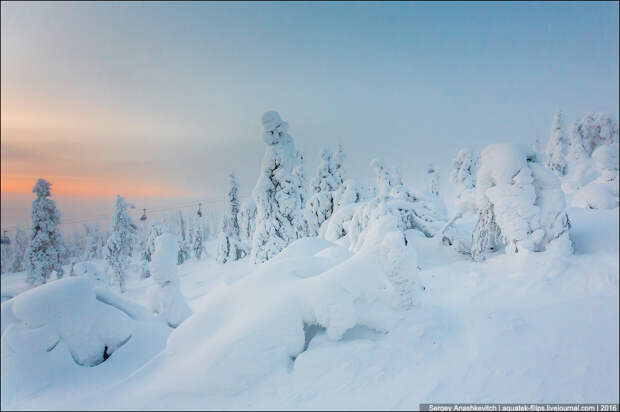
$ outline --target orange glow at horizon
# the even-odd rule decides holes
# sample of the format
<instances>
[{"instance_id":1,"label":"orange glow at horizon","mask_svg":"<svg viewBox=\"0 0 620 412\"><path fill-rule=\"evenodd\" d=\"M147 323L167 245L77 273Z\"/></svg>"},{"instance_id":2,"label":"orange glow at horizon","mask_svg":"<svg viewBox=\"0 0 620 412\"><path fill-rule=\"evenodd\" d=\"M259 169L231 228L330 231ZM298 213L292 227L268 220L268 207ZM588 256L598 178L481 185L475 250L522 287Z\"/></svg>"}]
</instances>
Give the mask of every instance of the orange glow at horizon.
<instances>
[{"instance_id":1,"label":"orange glow at horizon","mask_svg":"<svg viewBox=\"0 0 620 412\"><path fill-rule=\"evenodd\" d=\"M119 194L125 197L158 197L191 196L196 194L189 191L144 181L130 181L126 179L110 181L99 178L86 178L67 176L27 176L7 175L3 174L0 181L2 193L23 194L30 194L38 178L42 177L51 182L52 186L52 198L56 195L65 195L78 197L101 198L111 197Z\"/></svg>"}]
</instances>

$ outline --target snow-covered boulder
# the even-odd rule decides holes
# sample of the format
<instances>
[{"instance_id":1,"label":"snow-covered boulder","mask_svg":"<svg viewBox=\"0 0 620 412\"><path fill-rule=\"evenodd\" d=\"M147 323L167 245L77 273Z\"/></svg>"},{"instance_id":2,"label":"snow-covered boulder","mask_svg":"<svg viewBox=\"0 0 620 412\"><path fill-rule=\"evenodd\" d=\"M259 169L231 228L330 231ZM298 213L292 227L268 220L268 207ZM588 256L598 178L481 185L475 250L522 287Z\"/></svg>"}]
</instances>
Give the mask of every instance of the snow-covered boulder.
<instances>
[{"instance_id":1,"label":"snow-covered boulder","mask_svg":"<svg viewBox=\"0 0 620 412\"><path fill-rule=\"evenodd\" d=\"M148 292L149 300L149 306L154 313L158 314L166 320L169 326L176 327L191 315L191 310L180 290L179 280L177 272L177 264L178 244L175 236L171 234L166 233L155 239L155 252L150 263L150 271L156 284L151 287Z\"/></svg>"}]
</instances>

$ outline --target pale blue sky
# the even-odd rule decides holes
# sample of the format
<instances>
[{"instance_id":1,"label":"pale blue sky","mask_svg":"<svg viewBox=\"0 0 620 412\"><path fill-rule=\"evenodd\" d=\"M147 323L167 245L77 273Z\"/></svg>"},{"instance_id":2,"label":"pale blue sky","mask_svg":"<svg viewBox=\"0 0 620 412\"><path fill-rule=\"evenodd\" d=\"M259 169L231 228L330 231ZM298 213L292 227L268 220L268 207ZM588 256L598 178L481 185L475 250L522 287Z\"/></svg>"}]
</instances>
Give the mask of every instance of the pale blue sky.
<instances>
[{"instance_id":1,"label":"pale blue sky","mask_svg":"<svg viewBox=\"0 0 620 412\"><path fill-rule=\"evenodd\" d=\"M234 168L241 179L242 193L249 193L254 184L263 151L260 135L260 117L265 110L278 110L287 122L298 147L306 152L306 173L314 174L320 146L342 143L348 153L347 166L351 176L366 178L372 174L367 163L376 156L399 166L411 186L419 185L418 175L431 160L442 165L445 189L450 158L464 145L478 150L488 143L503 140L530 142L537 136L546 142L553 112L561 108L569 122L591 111L606 111L618 118L618 3L406 3L108 3L2 3L2 177L40 175L113 182L138 184L191 191L191 197L223 197L228 173Z\"/></svg>"}]
</instances>

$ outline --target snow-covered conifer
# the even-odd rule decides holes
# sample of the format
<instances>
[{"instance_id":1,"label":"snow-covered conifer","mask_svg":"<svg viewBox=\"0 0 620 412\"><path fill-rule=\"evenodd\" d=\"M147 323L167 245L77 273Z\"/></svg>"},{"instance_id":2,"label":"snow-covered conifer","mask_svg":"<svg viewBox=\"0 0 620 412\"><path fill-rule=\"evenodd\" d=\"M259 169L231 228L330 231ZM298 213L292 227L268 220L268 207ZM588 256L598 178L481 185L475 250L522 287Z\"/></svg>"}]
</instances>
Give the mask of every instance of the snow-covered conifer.
<instances>
[{"instance_id":1,"label":"snow-covered conifer","mask_svg":"<svg viewBox=\"0 0 620 412\"><path fill-rule=\"evenodd\" d=\"M102 236L100 231L99 224L93 225L85 225L86 237L86 242L85 259L88 260L99 259L102 257L101 240Z\"/></svg>"},{"instance_id":2,"label":"snow-covered conifer","mask_svg":"<svg viewBox=\"0 0 620 412\"><path fill-rule=\"evenodd\" d=\"M178 242L175 236L169 233L165 233L155 239L155 249L150 264L150 271L156 284L150 288L148 292L150 309L165 319L169 326L176 327L191 315L191 311L186 301L185 297L181 294L179 280L177 272L178 246Z\"/></svg>"},{"instance_id":3,"label":"snow-covered conifer","mask_svg":"<svg viewBox=\"0 0 620 412\"><path fill-rule=\"evenodd\" d=\"M438 165L433 164L429 164L427 168L428 182L428 190L431 195L435 198L439 198L440 194L439 180L440 178L440 170Z\"/></svg>"},{"instance_id":4,"label":"snow-covered conifer","mask_svg":"<svg viewBox=\"0 0 620 412\"><path fill-rule=\"evenodd\" d=\"M190 254L190 247L188 242L187 229L187 225L184 217L180 209L177 214L177 220L176 225L177 233L177 237L179 244L179 251L177 264L182 264L189 258Z\"/></svg>"},{"instance_id":5,"label":"snow-covered conifer","mask_svg":"<svg viewBox=\"0 0 620 412\"><path fill-rule=\"evenodd\" d=\"M561 112L557 112L553 118L549 141L546 150L546 166L560 176L566 175L566 154L568 143L566 136L565 136Z\"/></svg>"},{"instance_id":6,"label":"snow-covered conifer","mask_svg":"<svg viewBox=\"0 0 620 412\"><path fill-rule=\"evenodd\" d=\"M2 243L0 246L0 273L6 273L10 271L11 262L13 261L13 247L8 243ZM0 231L4 237L6 235L6 231Z\"/></svg>"},{"instance_id":7,"label":"snow-covered conifer","mask_svg":"<svg viewBox=\"0 0 620 412\"><path fill-rule=\"evenodd\" d=\"M224 263L241 259L245 256L245 249L242 244L241 235L241 231L239 223L239 210L238 185L234 173L229 174L229 181L228 204L222 221L222 225L220 233L218 237L218 246L216 259L218 263Z\"/></svg>"},{"instance_id":8,"label":"snow-covered conifer","mask_svg":"<svg viewBox=\"0 0 620 412\"><path fill-rule=\"evenodd\" d=\"M108 266L112 273L112 281L119 286L120 292L125 292L126 288L127 270L133 253L133 249L136 235L137 227L133 222L127 211L127 207L133 207L129 204L119 195L117 194L116 205L112 220L112 231L110 236L107 241L105 251L105 259Z\"/></svg>"},{"instance_id":9,"label":"snow-covered conifer","mask_svg":"<svg viewBox=\"0 0 620 412\"><path fill-rule=\"evenodd\" d=\"M292 172L296 163L293 138L288 134L288 124L282 120L277 112L270 111L263 115L262 122L264 127L263 140L266 146L259 177L253 192L253 197L257 207L256 228L253 240L252 255L255 262L263 262L276 255L292 242L299 237L298 229L302 211L297 190L297 180Z\"/></svg>"},{"instance_id":10,"label":"snow-covered conifer","mask_svg":"<svg viewBox=\"0 0 620 412\"><path fill-rule=\"evenodd\" d=\"M66 250L58 226L60 222L60 213L56 207L54 200L49 199L51 192L51 184L43 179L38 179L33 189L36 197L32 205L32 225L29 245L26 252L26 259L27 281L31 284L35 285L46 283L53 271L57 272L57 277L61 278L64 273L62 268L61 259Z\"/></svg>"},{"instance_id":11,"label":"snow-covered conifer","mask_svg":"<svg viewBox=\"0 0 620 412\"><path fill-rule=\"evenodd\" d=\"M239 222L242 245L245 251L245 255L249 255L251 253L252 243L256 222L256 206L253 199L249 197L242 202L239 214Z\"/></svg>"},{"instance_id":12,"label":"snow-covered conifer","mask_svg":"<svg viewBox=\"0 0 620 412\"><path fill-rule=\"evenodd\" d=\"M25 270L25 265L26 253L28 245L28 237L25 231L21 227L17 227L15 233L14 240L13 255L13 259L11 265L11 272L21 272Z\"/></svg>"},{"instance_id":13,"label":"snow-covered conifer","mask_svg":"<svg viewBox=\"0 0 620 412\"><path fill-rule=\"evenodd\" d=\"M332 173L335 179L336 190L343 184L346 179L346 174L344 168L344 162L346 155L341 144L338 144L336 150L332 155L333 167Z\"/></svg>"},{"instance_id":14,"label":"snow-covered conifer","mask_svg":"<svg viewBox=\"0 0 620 412\"><path fill-rule=\"evenodd\" d=\"M309 218L307 215L307 211L306 207L308 199L307 183L304 170L304 157L302 152L298 150L296 153L296 163L293 169L293 174L297 181L297 191L299 198L299 202L302 212L298 221L298 226L297 230L298 234L298 238L304 237L312 235L310 228Z\"/></svg>"},{"instance_id":15,"label":"snow-covered conifer","mask_svg":"<svg viewBox=\"0 0 620 412\"><path fill-rule=\"evenodd\" d=\"M328 219L332 215L334 207L333 200L333 192L337 189L339 185L336 178L333 173L333 162L331 153L326 149L321 150L319 165L316 174L312 180L310 186L310 197L307 205L309 224L309 230L311 235L316 235L322 223Z\"/></svg>"},{"instance_id":16,"label":"snow-covered conifer","mask_svg":"<svg viewBox=\"0 0 620 412\"><path fill-rule=\"evenodd\" d=\"M203 217L197 217L192 219L193 224L191 230L192 235L191 238L191 248L193 253L196 260L200 260L204 252L203 237L204 232L203 227Z\"/></svg>"}]
</instances>

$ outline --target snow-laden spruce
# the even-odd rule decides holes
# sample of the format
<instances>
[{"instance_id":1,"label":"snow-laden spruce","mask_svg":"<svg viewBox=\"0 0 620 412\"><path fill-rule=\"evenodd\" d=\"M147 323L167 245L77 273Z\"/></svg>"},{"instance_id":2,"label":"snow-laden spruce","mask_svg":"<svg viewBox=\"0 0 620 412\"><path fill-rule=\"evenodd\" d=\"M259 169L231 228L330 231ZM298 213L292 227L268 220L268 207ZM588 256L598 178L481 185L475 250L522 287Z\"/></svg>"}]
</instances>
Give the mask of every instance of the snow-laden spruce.
<instances>
[{"instance_id":1,"label":"snow-laden spruce","mask_svg":"<svg viewBox=\"0 0 620 412\"><path fill-rule=\"evenodd\" d=\"M478 211L476 201L475 182L479 159L473 155L469 149L465 148L459 151L456 157L452 162L452 169L450 175L450 180L454 187L454 205L452 215L436 236L444 243L452 245L459 253L469 254L471 251L470 237L456 232L454 224L459 219L466 213L471 213L476 214Z\"/></svg>"},{"instance_id":2,"label":"snow-laden spruce","mask_svg":"<svg viewBox=\"0 0 620 412\"><path fill-rule=\"evenodd\" d=\"M308 215L307 203L309 195L307 185L304 168L304 155L300 150L296 150L296 163L293 169L293 174L297 181L298 189L297 187L299 200L302 211L302 213L298 222L298 237L305 237L314 235L310 222L314 220Z\"/></svg>"},{"instance_id":3,"label":"snow-laden spruce","mask_svg":"<svg viewBox=\"0 0 620 412\"><path fill-rule=\"evenodd\" d=\"M20 227L17 227L15 232L11 266L10 271L13 272L21 272L25 270L26 253L28 246L28 236L24 230Z\"/></svg>"},{"instance_id":4,"label":"snow-laden spruce","mask_svg":"<svg viewBox=\"0 0 620 412\"><path fill-rule=\"evenodd\" d=\"M242 201L239 214L239 221L241 241L246 255L250 255L252 246L252 241L256 225L256 205L251 196Z\"/></svg>"},{"instance_id":5,"label":"snow-laden spruce","mask_svg":"<svg viewBox=\"0 0 620 412\"><path fill-rule=\"evenodd\" d=\"M238 192L239 186L234 174L232 172L229 176L228 204L222 222L222 226L218 237L218 241L216 261L219 263L226 263L230 261L236 261L246 256L246 249L241 238L241 230L239 222L239 216L240 208Z\"/></svg>"},{"instance_id":6,"label":"snow-laden spruce","mask_svg":"<svg viewBox=\"0 0 620 412\"><path fill-rule=\"evenodd\" d=\"M296 163L294 144L292 137L288 133L288 124L282 120L277 112L271 111L265 113L262 118L262 122L264 129L263 138L266 148L262 162L259 177L253 192L253 197L257 208L256 217L256 227L253 239L252 254L254 262L263 262L276 255L292 242L303 235L298 232L299 222L302 217L302 208L298 192L299 184L296 177L293 173Z\"/></svg>"},{"instance_id":7,"label":"snow-laden spruce","mask_svg":"<svg viewBox=\"0 0 620 412\"><path fill-rule=\"evenodd\" d=\"M334 173L335 170L332 155L325 147L320 154L320 160L317 171L310 184L310 195L307 206L310 231L311 235L316 235L324 221L328 220L333 212L334 207L333 200L333 193L339 186L338 181Z\"/></svg>"},{"instance_id":8,"label":"snow-laden spruce","mask_svg":"<svg viewBox=\"0 0 620 412\"><path fill-rule=\"evenodd\" d=\"M150 288L148 292L150 308L155 313L164 318L169 326L176 327L191 315L191 311L184 297L181 293L179 280L177 272L178 244L176 237L166 232L155 239L155 251L152 256L150 264L150 271L156 284Z\"/></svg>"},{"instance_id":9,"label":"snow-laden spruce","mask_svg":"<svg viewBox=\"0 0 620 412\"><path fill-rule=\"evenodd\" d=\"M507 253L517 253L523 250L536 252L546 250L550 244L554 244L568 252L572 249L569 237L569 223L565 208L564 194L561 189L559 180L555 174L541 164L537 162L529 151L514 144L501 143L487 146L482 153L476 183L476 193L479 218L472 237L472 257L477 260L484 259L485 255L503 246Z\"/></svg>"},{"instance_id":10,"label":"snow-laden spruce","mask_svg":"<svg viewBox=\"0 0 620 412\"><path fill-rule=\"evenodd\" d=\"M10 271L10 267L13 260L13 249L9 243L5 243L3 242L0 246L0 273L6 273ZM2 231L3 236L5 235L5 231Z\"/></svg>"},{"instance_id":11,"label":"snow-laden spruce","mask_svg":"<svg viewBox=\"0 0 620 412\"><path fill-rule=\"evenodd\" d=\"M98 259L102 258L102 236L100 230L99 224L93 225L89 225L85 224L84 226L86 234L86 242L84 259L89 260Z\"/></svg>"},{"instance_id":12,"label":"snow-laden spruce","mask_svg":"<svg viewBox=\"0 0 620 412\"><path fill-rule=\"evenodd\" d=\"M195 215L197 216L190 216L188 226L188 239L190 250L192 254L196 260L200 260L205 253L204 240L204 221L201 216Z\"/></svg>"},{"instance_id":13,"label":"snow-laden spruce","mask_svg":"<svg viewBox=\"0 0 620 412\"><path fill-rule=\"evenodd\" d=\"M568 145L568 141L565 135L563 121L561 112L557 112L553 118L550 136L546 149L546 166L560 176L566 175L566 153Z\"/></svg>"},{"instance_id":14,"label":"snow-laden spruce","mask_svg":"<svg viewBox=\"0 0 620 412\"><path fill-rule=\"evenodd\" d=\"M343 148L341 144L338 144L335 151L332 155L332 173L335 178L336 184L337 189L343 184L346 179L346 173L344 169L344 162L346 155Z\"/></svg>"},{"instance_id":15,"label":"snow-laden spruce","mask_svg":"<svg viewBox=\"0 0 620 412\"><path fill-rule=\"evenodd\" d=\"M52 272L56 271L57 277L61 278L64 273L61 260L66 250L58 226L60 222L60 213L56 207L54 200L49 199L51 192L51 184L44 179L38 179L33 189L36 197L32 204L32 225L29 244L26 254L27 282L33 285L46 283Z\"/></svg>"},{"instance_id":16,"label":"snow-laden spruce","mask_svg":"<svg viewBox=\"0 0 620 412\"><path fill-rule=\"evenodd\" d=\"M127 270L129 266L133 251L137 228L133 222L127 211L128 206L133 207L129 204L119 195L117 195L116 204L112 220L112 231L110 236L107 241L105 249L105 260L111 273L111 283L118 285L120 291L125 292L126 288Z\"/></svg>"},{"instance_id":17,"label":"snow-laden spruce","mask_svg":"<svg viewBox=\"0 0 620 412\"><path fill-rule=\"evenodd\" d=\"M177 264L183 264L190 256L190 247L188 238L187 233L187 225L184 217L180 209L177 213L176 228L177 238L179 243Z\"/></svg>"}]
</instances>

